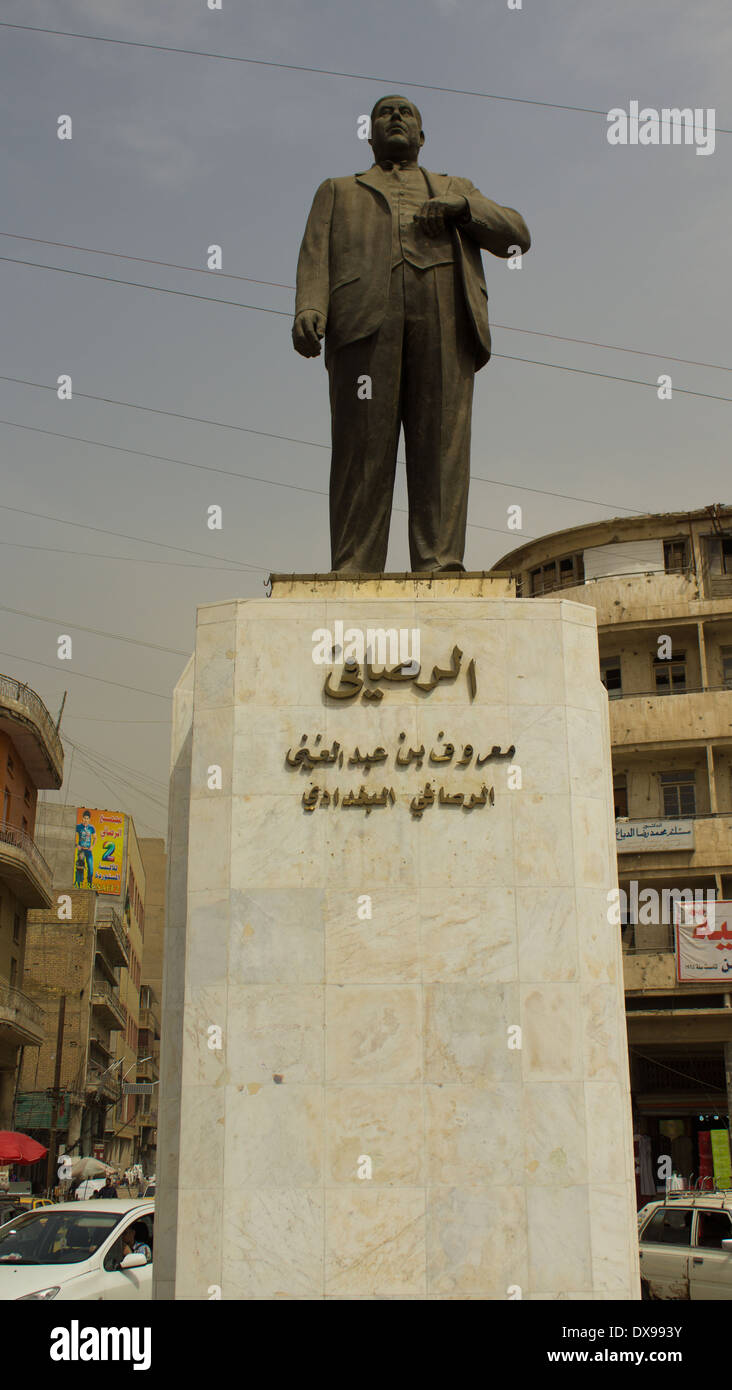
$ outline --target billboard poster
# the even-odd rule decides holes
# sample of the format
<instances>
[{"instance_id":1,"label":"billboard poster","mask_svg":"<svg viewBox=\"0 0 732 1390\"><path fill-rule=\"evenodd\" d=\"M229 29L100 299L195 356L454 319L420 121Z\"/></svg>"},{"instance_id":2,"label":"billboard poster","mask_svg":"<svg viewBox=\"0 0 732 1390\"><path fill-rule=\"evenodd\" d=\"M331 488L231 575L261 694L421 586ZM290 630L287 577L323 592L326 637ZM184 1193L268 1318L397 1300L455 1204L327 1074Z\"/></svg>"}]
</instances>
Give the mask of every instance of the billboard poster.
<instances>
[{"instance_id":1,"label":"billboard poster","mask_svg":"<svg viewBox=\"0 0 732 1390\"><path fill-rule=\"evenodd\" d=\"M681 982L715 981L728 986L732 971L732 900L717 900L704 903L676 903L675 911L677 979Z\"/></svg>"},{"instance_id":2,"label":"billboard poster","mask_svg":"<svg viewBox=\"0 0 732 1390\"><path fill-rule=\"evenodd\" d=\"M121 896L122 890L124 832L124 813L82 807L77 809L76 816L73 883L75 888L87 888L102 894Z\"/></svg>"}]
</instances>

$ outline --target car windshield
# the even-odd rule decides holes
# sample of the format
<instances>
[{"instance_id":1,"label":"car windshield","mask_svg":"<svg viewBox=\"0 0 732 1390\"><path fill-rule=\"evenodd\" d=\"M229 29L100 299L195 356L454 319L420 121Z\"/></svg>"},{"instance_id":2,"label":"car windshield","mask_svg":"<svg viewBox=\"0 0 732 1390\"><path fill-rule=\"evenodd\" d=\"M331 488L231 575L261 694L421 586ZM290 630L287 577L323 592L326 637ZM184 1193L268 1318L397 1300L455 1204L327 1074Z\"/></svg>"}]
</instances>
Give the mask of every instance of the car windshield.
<instances>
[{"instance_id":1,"label":"car windshield","mask_svg":"<svg viewBox=\"0 0 732 1390\"><path fill-rule=\"evenodd\" d=\"M81 1212L44 1208L33 1212L26 1213L0 1227L0 1265L42 1264L47 1265L75 1264L90 1259L123 1217L109 1212Z\"/></svg>"}]
</instances>

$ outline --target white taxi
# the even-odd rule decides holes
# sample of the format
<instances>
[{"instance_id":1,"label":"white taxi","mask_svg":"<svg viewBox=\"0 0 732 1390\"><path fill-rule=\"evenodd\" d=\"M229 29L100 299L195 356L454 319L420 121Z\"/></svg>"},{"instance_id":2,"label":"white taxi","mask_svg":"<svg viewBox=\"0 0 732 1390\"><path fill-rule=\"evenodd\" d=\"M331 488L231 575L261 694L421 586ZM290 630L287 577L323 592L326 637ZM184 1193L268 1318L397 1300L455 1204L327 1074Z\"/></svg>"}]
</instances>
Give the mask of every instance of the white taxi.
<instances>
[{"instance_id":1,"label":"white taxi","mask_svg":"<svg viewBox=\"0 0 732 1390\"><path fill-rule=\"evenodd\" d=\"M714 1193L678 1192L648 1204L638 1213L642 1296L646 1299L703 1300L732 1300L732 1192Z\"/></svg>"},{"instance_id":2,"label":"white taxi","mask_svg":"<svg viewBox=\"0 0 732 1390\"><path fill-rule=\"evenodd\" d=\"M21 1214L0 1227L0 1300L150 1300L152 1296L152 1256L154 1240L154 1202L150 1200L120 1199L95 1199L62 1203Z\"/></svg>"}]
</instances>

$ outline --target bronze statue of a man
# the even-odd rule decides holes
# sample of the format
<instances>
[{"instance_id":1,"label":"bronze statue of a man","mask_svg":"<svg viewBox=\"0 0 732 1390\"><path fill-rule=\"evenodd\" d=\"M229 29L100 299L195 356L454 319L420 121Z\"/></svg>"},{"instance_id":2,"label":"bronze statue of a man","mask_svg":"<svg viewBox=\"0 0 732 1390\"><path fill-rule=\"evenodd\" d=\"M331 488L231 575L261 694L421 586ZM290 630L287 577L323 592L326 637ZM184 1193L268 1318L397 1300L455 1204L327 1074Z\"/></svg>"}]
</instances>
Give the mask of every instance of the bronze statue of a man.
<instances>
[{"instance_id":1,"label":"bronze statue of a man","mask_svg":"<svg viewBox=\"0 0 732 1390\"><path fill-rule=\"evenodd\" d=\"M400 427L405 433L411 567L416 573L463 570L469 482L471 413L474 375L489 359L491 345L481 247L502 258L530 247L530 235L521 215L484 197L468 179L427 172L417 162L425 139L419 109L402 95L378 100L371 113L371 144L375 162L367 172L324 181L316 192L299 254L293 344L302 356L317 357L324 334L332 420L330 512L332 571L380 573L385 568Z\"/></svg>"}]
</instances>

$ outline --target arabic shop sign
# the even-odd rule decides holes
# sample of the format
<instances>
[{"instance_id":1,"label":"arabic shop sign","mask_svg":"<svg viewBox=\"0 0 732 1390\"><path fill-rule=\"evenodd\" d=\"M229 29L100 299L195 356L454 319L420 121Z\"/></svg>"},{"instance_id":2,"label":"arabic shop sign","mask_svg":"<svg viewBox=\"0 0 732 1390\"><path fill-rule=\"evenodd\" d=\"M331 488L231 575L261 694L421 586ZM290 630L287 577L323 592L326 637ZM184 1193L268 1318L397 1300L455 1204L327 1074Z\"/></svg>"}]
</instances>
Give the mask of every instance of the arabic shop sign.
<instances>
[{"instance_id":1,"label":"arabic shop sign","mask_svg":"<svg viewBox=\"0 0 732 1390\"><path fill-rule=\"evenodd\" d=\"M690 820L657 819L659 820L616 820L616 840L618 853L661 852L683 850L694 850L694 822Z\"/></svg>"},{"instance_id":2,"label":"arabic shop sign","mask_svg":"<svg viewBox=\"0 0 732 1390\"><path fill-rule=\"evenodd\" d=\"M364 810L367 816L376 808L386 809L398 803L399 794L393 785L372 789L362 782L357 789L336 785L325 785L327 769L333 768L347 775L348 768L359 768L361 776L367 777L373 766L383 766L385 773L391 769L393 780L399 782L401 769L414 767L420 771L426 761L428 774L432 767L462 769L457 778L464 783L471 767L476 770L491 762L510 762L516 752L514 744L503 750L495 744L483 755L470 744L456 745L452 742L444 742L444 731L439 731L435 746L428 753L423 743L417 748L407 748L405 731L399 735L399 746L391 751L380 745L370 752L361 752L357 745L350 754L337 740L329 747L319 747L323 735L318 734L310 746L308 735L303 735L299 747L289 749L285 757L286 768L308 774L315 772L317 779L311 779L301 798L304 812L313 812L317 808L356 808ZM439 787L428 777L422 789L400 789L415 819L421 819L425 810L433 806L461 808L467 811L495 804L495 788L486 786L483 774L478 788L458 786L451 791L443 784ZM456 759L456 753L461 748L461 755Z\"/></svg>"},{"instance_id":3,"label":"arabic shop sign","mask_svg":"<svg viewBox=\"0 0 732 1390\"><path fill-rule=\"evenodd\" d=\"M718 900L704 905L697 903L680 903L676 905L675 920L677 980L696 982L710 980L729 985L732 968L732 900Z\"/></svg>"}]
</instances>

